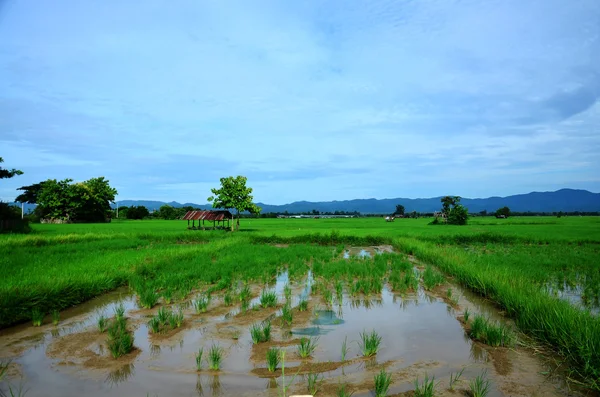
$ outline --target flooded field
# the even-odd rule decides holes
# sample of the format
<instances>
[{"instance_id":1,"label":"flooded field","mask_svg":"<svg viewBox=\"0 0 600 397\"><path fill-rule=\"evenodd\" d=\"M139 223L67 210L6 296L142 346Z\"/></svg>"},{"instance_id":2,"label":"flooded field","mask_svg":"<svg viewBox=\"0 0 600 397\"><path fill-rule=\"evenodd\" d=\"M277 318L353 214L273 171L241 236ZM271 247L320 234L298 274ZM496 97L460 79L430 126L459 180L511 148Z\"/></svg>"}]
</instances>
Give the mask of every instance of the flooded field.
<instances>
[{"instance_id":1,"label":"flooded field","mask_svg":"<svg viewBox=\"0 0 600 397\"><path fill-rule=\"evenodd\" d=\"M490 380L490 396L549 396L570 395L561 376L548 359L519 342L511 347L492 347L469 339L465 312L511 326L495 308L447 280L426 291L422 280L415 290L396 293L386 281L378 294L355 293L348 282L340 293L330 293L335 288L325 280L314 280L310 271L303 277L290 280L285 270L269 285L238 285L237 289L248 288L252 297L247 304L229 300L224 293L213 293L206 309L198 310L198 302L203 296L201 291L194 292L186 300L168 305L163 302L151 309L141 309L137 298L126 289L120 289L61 313L62 320L55 327L48 318L40 328L23 325L0 331L0 360L10 360L6 381L27 391L27 396L201 396L205 395L272 396L298 394L337 395L341 387L357 396L374 396L374 377L383 370L392 377L388 395L411 395L416 379L433 378L437 395L463 395L477 377ZM98 320L102 315L111 318L122 304L128 328L134 335L134 351L116 359L111 357L107 347L107 334L99 331ZM157 333L151 331L149 321L164 307L184 315L180 327ZM361 348L361 334L374 331L382 339L377 354L365 358ZM370 257L388 249L369 247L353 247L341 253L345 257ZM271 323L270 341L253 343L250 327ZM212 346L222 347L223 357L219 370L209 370L208 353ZM277 347L286 354L273 372L267 369L267 351ZM301 358L297 349L303 338L308 338L317 345L310 357ZM261 295L266 292L275 292L278 301L271 307L261 304ZM202 347L205 356L198 371L196 357ZM415 275L425 274L423 267L413 261ZM460 373L458 381L451 381Z\"/></svg>"}]
</instances>

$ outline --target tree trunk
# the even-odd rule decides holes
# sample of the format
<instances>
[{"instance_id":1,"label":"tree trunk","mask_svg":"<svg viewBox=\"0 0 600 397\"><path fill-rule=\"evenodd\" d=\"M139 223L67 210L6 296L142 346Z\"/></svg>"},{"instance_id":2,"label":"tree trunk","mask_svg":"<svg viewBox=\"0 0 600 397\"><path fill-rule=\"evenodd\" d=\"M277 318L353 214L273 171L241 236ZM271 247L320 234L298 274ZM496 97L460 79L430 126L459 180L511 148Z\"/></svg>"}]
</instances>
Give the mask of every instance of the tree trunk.
<instances>
[{"instance_id":1,"label":"tree trunk","mask_svg":"<svg viewBox=\"0 0 600 397\"><path fill-rule=\"evenodd\" d=\"M240 213L238 209L237 212L237 216L236 231L239 231L240 221Z\"/></svg>"}]
</instances>

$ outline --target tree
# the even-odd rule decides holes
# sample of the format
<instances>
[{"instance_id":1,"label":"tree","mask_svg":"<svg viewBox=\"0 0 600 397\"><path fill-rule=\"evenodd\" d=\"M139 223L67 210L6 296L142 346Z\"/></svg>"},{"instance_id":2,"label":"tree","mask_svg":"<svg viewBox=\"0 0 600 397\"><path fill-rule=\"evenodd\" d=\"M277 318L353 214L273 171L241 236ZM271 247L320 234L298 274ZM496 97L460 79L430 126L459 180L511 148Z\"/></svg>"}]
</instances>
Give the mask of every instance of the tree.
<instances>
[{"instance_id":1,"label":"tree","mask_svg":"<svg viewBox=\"0 0 600 397\"><path fill-rule=\"evenodd\" d=\"M394 214L394 215L403 216L404 216L405 212L405 207L402 205L396 205L396 210Z\"/></svg>"},{"instance_id":2,"label":"tree","mask_svg":"<svg viewBox=\"0 0 600 397\"><path fill-rule=\"evenodd\" d=\"M253 198L251 194L253 189L246 186L247 178L243 176L220 178L221 187L211 189L213 196L208 197L207 201L212 202L213 208L229 209L235 209L237 217L236 228L239 231L240 216L240 212L248 211L254 214L260 213L261 209L252 202Z\"/></svg>"},{"instance_id":3,"label":"tree","mask_svg":"<svg viewBox=\"0 0 600 397\"><path fill-rule=\"evenodd\" d=\"M168 220L172 220L177 218L177 210L173 207L169 205L165 204L165 205L161 206L157 212L156 216L163 219Z\"/></svg>"},{"instance_id":4,"label":"tree","mask_svg":"<svg viewBox=\"0 0 600 397\"><path fill-rule=\"evenodd\" d=\"M18 189L25 192L17 197L17 201L38 204L36 212L41 218L60 219L68 221L103 222L112 213L110 203L114 201L117 190L109 186L109 181L101 177L74 184L72 179L66 179L59 181L52 179Z\"/></svg>"},{"instance_id":5,"label":"tree","mask_svg":"<svg viewBox=\"0 0 600 397\"><path fill-rule=\"evenodd\" d=\"M461 196L446 196L441 198L442 208L442 212L445 216L447 224L458 225L466 225L468 217L468 209L460 204Z\"/></svg>"},{"instance_id":6,"label":"tree","mask_svg":"<svg viewBox=\"0 0 600 397\"><path fill-rule=\"evenodd\" d=\"M503 207L498 209L495 213L496 218L508 218L510 215L510 211L509 207L505 206Z\"/></svg>"},{"instance_id":7,"label":"tree","mask_svg":"<svg viewBox=\"0 0 600 397\"><path fill-rule=\"evenodd\" d=\"M0 168L0 179L9 179L17 175L21 175L24 173L20 170L14 169L5 169L1 167ZM0 163L3 163L4 161L2 157L0 157Z\"/></svg>"},{"instance_id":8,"label":"tree","mask_svg":"<svg viewBox=\"0 0 600 397\"><path fill-rule=\"evenodd\" d=\"M139 220L144 219L144 218L149 216L149 210L144 206L132 206L128 208L126 213L127 219L134 219Z\"/></svg>"}]
</instances>

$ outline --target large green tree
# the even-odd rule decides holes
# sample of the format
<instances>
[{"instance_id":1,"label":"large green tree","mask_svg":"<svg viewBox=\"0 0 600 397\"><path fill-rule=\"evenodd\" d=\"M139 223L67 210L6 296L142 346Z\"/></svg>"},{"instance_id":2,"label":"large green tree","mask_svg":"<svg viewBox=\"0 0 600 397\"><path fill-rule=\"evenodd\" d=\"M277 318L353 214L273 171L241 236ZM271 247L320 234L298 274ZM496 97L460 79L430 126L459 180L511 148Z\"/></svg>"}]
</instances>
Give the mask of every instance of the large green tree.
<instances>
[{"instance_id":1,"label":"large green tree","mask_svg":"<svg viewBox=\"0 0 600 397\"><path fill-rule=\"evenodd\" d=\"M100 222L105 220L111 212L110 203L114 202L117 191L109 185L109 181L102 177L90 179L84 182L74 183L72 179L65 179L61 181L51 179L32 185L19 188L25 192L17 197L17 201L37 204L36 212L41 218L60 219L69 221Z\"/></svg>"},{"instance_id":2,"label":"large green tree","mask_svg":"<svg viewBox=\"0 0 600 397\"><path fill-rule=\"evenodd\" d=\"M498 218L503 218L501 217L508 218L510 215L510 211L509 207L505 206L501 208L500 207L497 211L496 209L495 216Z\"/></svg>"},{"instance_id":3,"label":"large green tree","mask_svg":"<svg viewBox=\"0 0 600 397\"><path fill-rule=\"evenodd\" d=\"M404 216L405 212L405 208L404 206L399 204L400 205L396 205L396 210L394 214L394 215L403 216Z\"/></svg>"},{"instance_id":4,"label":"large green tree","mask_svg":"<svg viewBox=\"0 0 600 397\"><path fill-rule=\"evenodd\" d=\"M461 196L446 196L441 198L442 207L442 211L445 215L446 220L447 224L458 225L466 225L468 218L468 209L460 204Z\"/></svg>"},{"instance_id":5,"label":"large green tree","mask_svg":"<svg viewBox=\"0 0 600 397\"><path fill-rule=\"evenodd\" d=\"M247 178L243 176L231 177L220 178L221 187L211 189L213 196L208 197L208 201L212 202L213 208L218 208L230 210L235 208L237 217L236 228L239 231L240 219L240 212L248 211L254 214L260 213L261 208L253 203L252 188L246 186Z\"/></svg>"}]
</instances>

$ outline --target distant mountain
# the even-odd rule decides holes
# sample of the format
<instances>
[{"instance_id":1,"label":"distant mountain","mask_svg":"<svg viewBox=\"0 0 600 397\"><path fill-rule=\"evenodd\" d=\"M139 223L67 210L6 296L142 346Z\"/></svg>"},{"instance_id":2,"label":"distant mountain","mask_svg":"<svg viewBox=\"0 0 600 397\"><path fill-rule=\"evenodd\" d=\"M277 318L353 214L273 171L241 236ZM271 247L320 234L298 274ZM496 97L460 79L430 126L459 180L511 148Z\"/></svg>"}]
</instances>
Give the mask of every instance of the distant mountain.
<instances>
[{"instance_id":1,"label":"distant mountain","mask_svg":"<svg viewBox=\"0 0 600 397\"><path fill-rule=\"evenodd\" d=\"M554 192L535 192L504 197L474 198L476 199L464 198L460 202L467 207L471 213L479 212L485 210L490 212L507 205L512 211L523 212L529 211L534 212L583 211L587 212L600 211L600 193L594 193L584 190L562 189ZM290 213L308 212L314 210L325 212L343 211L350 212L357 211L361 213L393 213L397 204L404 205L406 212L433 212L441 209L440 197L411 199L405 198L379 199L361 199L325 202L315 202L301 201L280 205L257 203L261 208L263 212L277 212L282 213L286 211ZM176 207L191 206L196 208L211 209L212 205L204 204L169 202L141 200L120 200L117 205L121 206L142 205L151 210L156 210L166 204ZM25 211L35 208L34 206L25 204Z\"/></svg>"}]
</instances>

